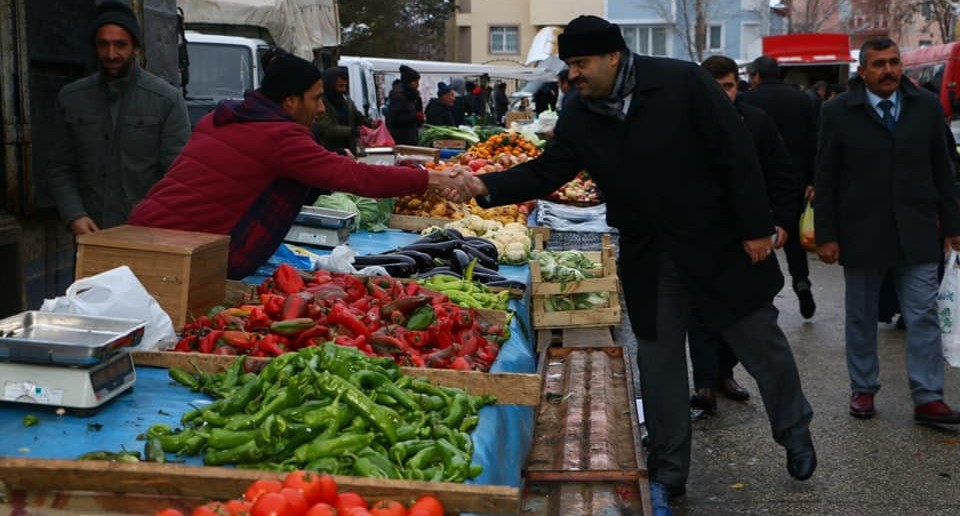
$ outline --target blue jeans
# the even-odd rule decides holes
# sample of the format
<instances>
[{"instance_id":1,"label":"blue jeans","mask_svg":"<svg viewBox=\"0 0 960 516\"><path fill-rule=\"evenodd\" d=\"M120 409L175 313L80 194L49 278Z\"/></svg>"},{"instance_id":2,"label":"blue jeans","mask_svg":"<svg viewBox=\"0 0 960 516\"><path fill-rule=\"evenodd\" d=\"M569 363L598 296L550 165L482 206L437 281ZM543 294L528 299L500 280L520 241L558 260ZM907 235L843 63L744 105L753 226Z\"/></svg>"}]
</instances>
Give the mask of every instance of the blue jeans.
<instances>
[{"instance_id":1,"label":"blue jeans","mask_svg":"<svg viewBox=\"0 0 960 516\"><path fill-rule=\"evenodd\" d=\"M938 264L932 263L888 268L864 268L844 267L845 282L846 356L852 391L876 393L880 388L879 379L879 360L877 350L878 329L877 324L879 294L884 276L889 270L892 274L907 331L906 342L906 361L912 399L915 405L943 399L944 371L939 323L937 314Z\"/></svg>"}]
</instances>

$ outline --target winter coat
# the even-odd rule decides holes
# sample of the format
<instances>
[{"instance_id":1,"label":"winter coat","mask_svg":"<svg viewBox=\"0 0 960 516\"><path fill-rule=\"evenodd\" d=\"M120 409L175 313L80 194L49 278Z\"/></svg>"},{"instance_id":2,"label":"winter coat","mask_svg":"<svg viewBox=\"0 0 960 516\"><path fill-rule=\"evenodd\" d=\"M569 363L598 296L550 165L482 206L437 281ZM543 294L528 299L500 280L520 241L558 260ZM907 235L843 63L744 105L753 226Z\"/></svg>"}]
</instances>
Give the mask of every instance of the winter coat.
<instances>
[{"instance_id":1,"label":"winter coat","mask_svg":"<svg viewBox=\"0 0 960 516\"><path fill-rule=\"evenodd\" d=\"M711 329L722 329L768 303L783 286L783 278L774 256L754 266L741 246L744 240L770 237L774 230L763 177L749 134L733 105L709 74L690 62L636 55L636 84L625 121L588 111L582 96L573 96L560 113L554 135L539 158L505 172L480 175L491 196L478 200L484 205L513 203L544 197L574 177L581 170L587 168L607 199L607 223L621 230L619 266L633 328L642 338L655 339L660 254L667 253L695 291L698 308Z\"/></svg>"},{"instance_id":2,"label":"winter coat","mask_svg":"<svg viewBox=\"0 0 960 516\"><path fill-rule=\"evenodd\" d=\"M816 153L816 132L818 111L812 99L795 86L786 84L779 80L766 79L759 85L743 94L743 100L761 109L774 120L790 154L795 176L804 186L813 184L814 176L814 164Z\"/></svg>"},{"instance_id":3,"label":"winter coat","mask_svg":"<svg viewBox=\"0 0 960 516\"><path fill-rule=\"evenodd\" d=\"M927 263L937 263L942 260L942 236L960 235L960 213L953 190L953 176L944 128L942 109L937 97L904 79L900 87L900 111L894 132L889 130L871 105L862 82L852 86L849 91L823 104L820 119L819 150L817 161L815 214L815 234L818 243L839 242L839 262L846 266L868 268Z\"/></svg>"},{"instance_id":4,"label":"winter coat","mask_svg":"<svg viewBox=\"0 0 960 516\"><path fill-rule=\"evenodd\" d=\"M438 99L431 99L425 111L426 123L430 125L441 126L454 126L455 124L452 108L445 105Z\"/></svg>"},{"instance_id":5,"label":"winter coat","mask_svg":"<svg viewBox=\"0 0 960 516\"><path fill-rule=\"evenodd\" d=\"M421 123L417 113L422 113L422 101L418 92L407 85L403 85L400 89L393 91L389 98L389 109L386 116L387 127L396 144L407 145L418 145L418 129Z\"/></svg>"},{"instance_id":6,"label":"winter coat","mask_svg":"<svg viewBox=\"0 0 960 516\"><path fill-rule=\"evenodd\" d=\"M751 135L764 176L768 198L776 225L787 230L797 223L801 186L792 173L790 156L773 120L762 110L744 102L738 96L735 106ZM788 235L792 238L798 238L798 235Z\"/></svg>"},{"instance_id":7,"label":"winter coat","mask_svg":"<svg viewBox=\"0 0 960 516\"><path fill-rule=\"evenodd\" d=\"M350 98L346 98L343 105L346 112L346 124L342 124L338 119L336 108L327 97L323 96L325 111L315 122L312 129L319 142L329 150L338 151L347 149L356 155L358 151L359 135L359 128L364 118Z\"/></svg>"},{"instance_id":8,"label":"winter coat","mask_svg":"<svg viewBox=\"0 0 960 516\"><path fill-rule=\"evenodd\" d=\"M228 276L235 280L251 274L275 251L299 212L311 186L372 197L393 197L426 191L428 179L425 171L411 168L367 165L333 153L316 143L309 128L294 121L276 104L251 89L243 102L222 101L216 111L199 120L193 135L164 178L153 187L145 198L131 213L129 224L222 234L231 236Z\"/></svg>"},{"instance_id":9,"label":"winter coat","mask_svg":"<svg viewBox=\"0 0 960 516\"><path fill-rule=\"evenodd\" d=\"M63 125L61 135L50 156L48 169L50 190L62 219L68 224L78 218L88 215L101 229L124 224L130 211L162 176L190 137L191 128L184 100L180 91L161 79L143 70L134 61L128 77L107 81L98 73L75 81L63 87L58 96L58 115Z\"/></svg>"}]
</instances>

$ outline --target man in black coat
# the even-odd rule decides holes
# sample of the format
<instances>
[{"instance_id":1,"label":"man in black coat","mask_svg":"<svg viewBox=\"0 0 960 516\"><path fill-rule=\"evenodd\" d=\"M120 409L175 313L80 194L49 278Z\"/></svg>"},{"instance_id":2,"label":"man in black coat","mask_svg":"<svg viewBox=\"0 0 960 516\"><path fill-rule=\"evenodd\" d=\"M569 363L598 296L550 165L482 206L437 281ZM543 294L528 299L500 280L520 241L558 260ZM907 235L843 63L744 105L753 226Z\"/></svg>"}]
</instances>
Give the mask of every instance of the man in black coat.
<instances>
[{"instance_id":1,"label":"man in black coat","mask_svg":"<svg viewBox=\"0 0 960 516\"><path fill-rule=\"evenodd\" d=\"M774 248L780 248L790 238L797 238L787 233L785 228L789 228L797 210L800 186L793 176L789 154L773 120L760 109L743 102L738 96L737 64L728 57L717 55L704 60L701 66L708 71L729 97L749 131L757 153L763 173L777 234L775 238ZM739 361L721 334L703 327L699 317L695 316L688 331L688 337L694 380L695 393L691 399L691 406L712 414L716 407L716 393L720 392L730 399L742 401L749 398L749 393L734 379L733 370Z\"/></svg>"},{"instance_id":2,"label":"man in black coat","mask_svg":"<svg viewBox=\"0 0 960 516\"><path fill-rule=\"evenodd\" d=\"M779 77L779 67L773 58L761 55L748 66L752 88L742 96L745 101L763 110L774 120L790 154L796 180L806 187L798 193L798 209L787 232L797 237L789 239L784 248L794 291L798 297L801 315L808 320L814 315L816 306L812 295L807 253L800 244L798 224L804 201L811 199L813 192L813 175L816 152L816 122L818 109L812 100L798 88L784 83Z\"/></svg>"},{"instance_id":3,"label":"man in black coat","mask_svg":"<svg viewBox=\"0 0 960 516\"><path fill-rule=\"evenodd\" d=\"M846 355L852 393L849 411L853 417L870 418L875 414L874 395L880 389L877 349L877 318L879 293L885 273L892 272L906 328L907 368L916 421L960 424L960 415L943 402L944 370L937 306L938 284L937 270L944 248L960 249L960 213L953 190L953 177L943 125L943 114L938 98L903 79L899 49L889 37L868 40L860 51L859 79L849 91L824 104L821 114L816 181L815 231L820 258L827 263L839 262L844 266Z\"/></svg>"},{"instance_id":4,"label":"man in black coat","mask_svg":"<svg viewBox=\"0 0 960 516\"><path fill-rule=\"evenodd\" d=\"M580 170L588 169L607 199L607 222L621 231L619 267L633 329L638 336L638 361L649 440L648 471L655 500L684 493L688 474L691 442L685 336L694 304L709 328L722 332L750 374L757 378L775 440L787 449L787 470L801 481L813 475L817 460L808 430L813 411L802 393L798 372L787 339L777 324L773 296L783 287L783 278L772 252L773 224L762 174L748 133L732 105L710 75L691 62L630 54L618 26L593 16L581 16L570 22L559 39L559 55L569 66L569 77L581 93L567 103L541 158L509 170L470 178L474 194L484 206L513 203L545 196L573 178Z\"/></svg>"},{"instance_id":5,"label":"man in black coat","mask_svg":"<svg viewBox=\"0 0 960 516\"><path fill-rule=\"evenodd\" d=\"M407 145L417 145L419 140L418 135L418 130L425 120L425 116L423 112L422 100L419 93L419 86L420 74L413 69L405 65L401 65L399 70L401 75L401 85L392 91L389 98L389 107L386 117L387 127L396 144Z\"/></svg>"},{"instance_id":6,"label":"man in black coat","mask_svg":"<svg viewBox=\"0 0 960 516\"><path fill-rule=\"evenodd\" d=\"M438 85L437 97L429 102L425 111L426 124L437 126L455 126L453 107L455 100L455 93L445 82L440 82Z\"/></svg>"}]
</instances>

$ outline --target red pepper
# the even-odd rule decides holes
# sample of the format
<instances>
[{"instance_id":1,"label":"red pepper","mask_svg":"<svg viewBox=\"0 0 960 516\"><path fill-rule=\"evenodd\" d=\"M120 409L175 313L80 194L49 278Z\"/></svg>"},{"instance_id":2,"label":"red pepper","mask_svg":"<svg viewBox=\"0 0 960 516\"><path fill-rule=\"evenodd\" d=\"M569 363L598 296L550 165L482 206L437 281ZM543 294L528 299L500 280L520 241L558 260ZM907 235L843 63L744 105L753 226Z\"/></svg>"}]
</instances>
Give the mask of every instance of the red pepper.
<instances>
[{"instance_id":1,"label":"red pepper","mask_svg":"<svg viewBox=\"0 0 960 516\"><path fill-rule=\"evenodd\" d=\"M368 341L366 336L362 335L357 336L354 342L354 346L361 351L370 356L376 356L376 354Z\"/></svg>"},{"instance_id":2,"label":"red pepper","mask_svg":"<svg viewBox=\"0 0 960 516\"><path fill-rule=\"evenodd\" d=\"M370 331L357 316L350 312L346 305L338 304L334 305L327 319L328 324L333 325L338 324L345 327L356 335L370 335Z\"/></svg>"},{"instance_id":3,"label":"red pepper","mask_svg":"<svg viewBox=\"0 0 960 516\"><path fill-rule=\"evenodd\" d=\"M462 310L454 316L455 326L459 329L472 329L474 324L474 318L470 310Z\"/></svg>"},{"instance_id":4,"label":"red pepper","mask_svg":"<svg viewBox=\"0 0 960 516\"><path fill-rule=\"evenodd\" d=\"M285 301L285 297L275 294L261 294L261 303L267 315L274 319L280 319Z\"/></svg>"},{"instance_id":5,"label":"red pepper","mask_svg":"<svg viewBox=\"0 0 960 516\"><path fill-rule=\"evenodd\" d=\"M273 275L274 282L279 290L284 293L289 295L301 292L305 287L305 283L299 272L289 265L284 263L280 265Z\"/></svg>"},{"instance_id":6,"label":"red pepper","mask_svg":"<svg viewBox=\"0 0 960 516\"><path fill-rule=\"evenodd\" d=\"M405 288L403 283L396 279L390 277L390 287L388 291L393 298L397 299L401 298L405 296Z\"/></svg>"},{"instance_id":7,"label":"red pepper","mask_svg":"<svg viewBox=\"0 0 960 516\"><path fill-rule=\"evenodd\" d=\"M257 293L261 295L266 294L278 294L275 283L272 277L268 278L257 287Z\"/></svg>"},{"instance_id":8,"label":"red pepper","mask_svg":"<svg viewBox=\"0 0 960 516\"><path fill-rule=\"evenodd\" d=\"M471 356L476 352L480 345L480 341L483 340L482 336L474 331L473 329L463 329L457 335L456 340L461 346L458 356Z\"/></svg>"},{"instance_id":9,"label":"red pepper","mask_svg":"<svg viewBox=\"0 0 960 516\"><path fill-rule=\"evenodd\" d=\"M315 287L309 287L306 291L312 294L316 300L332 300L341 299L346 300L350 298L350 297L343 287L333 282L329 282Z\"/></svg>"},{"instance_id":10,"label":"red pepper","mask_svg":"<svg viewBox=\"0 0 960 516\"><path fill-rule=\"evenodd\" d=\"M296 336L291 349L296 350L306 347L318 344L311 339L318 338L325 338L329 333L329 329L327 326L319 324Z\"/></svg>"},{"instance_id":11,"label":"red pepper","mask_svg":"<svg viewBox=\"0 0 960 516\"><path fill-rule=\"evenodd\" d=\"M378 330L381 326L381 315L379 307L373 307L366 312L365 319L366 325L368 329L372 332Z\"/></svg>"},{"instance_id":12,"label":"red pepper","mask_svg":"<svg viewBox=\"0 0 960 516\"><path fill-rule=\"evenodd\" d=\"M428 367L446 368L450 359L454 357L457 350L457 346L450 346L444 349L439 349L423 356L424 359Z\"/></svg>"},{"instance_id":13,"label":"red pepper","mask_svg":"<svg viewBox=\"0 0 960 516\"><path fill-rule=\"evenodd\" d=\"M430 335L428 331L407 331L404 335L405 340L414 348L422 348L428 345L431 341Z\"/></svg>"},{"instance_id":14,"label":"red pepper","mask_svg":"<svg viewBox=\"0 0 960 516\"><path fill-rule=\"evenodd\" d=\"M254 334L243 331L229 330L231 331L224 331L222 337L221 337L225 343L235 348L246 349L252 349L256 343L256 334Z\"/></svg>"},{"instance_id":15,"label":"red pepper","mask_svg":"<svg viewBox=\"0 0 960 516\"><path fill-rule=\"evenodd\" d=\"M233 347L229 345L221 345L215 349L213 353L217 355L238 355L237 350Z\"/></svg>"},{"instance_id":16,"label":"red pepper","mask_svg":"<svg viewBox=\"0 0 960 516\"><path fill-rule=\"evenodd\" d=\"M344 288L349 297L350 301L355 301L363 297L367 294L367 290L363 282L357 277L349 275L343 276Z\"/></svg>"},{"instance_id":17,"label":"red pepper","mask_svg":"<svg viewBox=\"0 0 960 516\"><path fill-rule=\"evenodd\" d=\"M369 295L373 298L379 300L383 302L389 302L392 298L389 292L385 289L376 284L376 282L370 282L368 290L369 290Z\"/></svg>"},{"instance_id":18,"label":"red pepper","mask_svg":"<svg viewBox=\"0 0 960 516\"><path fill-rule=\"evenodd\" d=\"M260 305L255 305L250 311L250 316L247 322L247 329L257 329L268 328L273 321L266 313L264 307Z\"/></svg>"},{"instance_id":19,"label":"red pepper","mask_svg":"<svg viewBox=\"0 0 960 516\"><path fill-rule=\"evenodd\" d=\"M450 364L450 369L459 370L472 370L473 368L469 362L462 356L457 356Z\"/></svg>"},{"instance_id":20,"label":"red pepper","mask_svg":"<svg viewBox=\"0 0 960 516\"><path fill-rule=\"evenodd\" d=\"M173 351L183 352L187 352L194 351L196 345L199 337L195 334L183 336L178 342Z\"/></svg>"},{"instance_id":21,"label":"red pepper","mask_svg":"<svg viewBox=\"0 0 960 516\"><path fill-rule=\"evenodd\" d=\"M453 321L449 319L444 320L440 320L428 328L431 340L438 348L443 349L450 347L454 343L453 326Z\"/></svg>"},{"instance_id":22,"label":"red pepper","mask_svg":"<svg viewBox=\"0 0 960 516\"><path fill-rule=\"evenodd\" d=\"M356 338L344 335L337 335L334 339L334 344L343 347L356 347L355 344Z\"/></svg>"},{"instance_id":23,"label":"red pepper","mask_svg":"<svg viewBox=\"0 0 960 516\"><path fill-rule=\"evenodd\" d=\"M382 333L373 334L370 340L372 345L398 349L403 355L401 359L408 359L405 361L417 367L425 367L425 362L423 358L416 349L413 348L403 340L393 336Z\"/></svg>"},{"instance_id":24,"label":"red pepper","mask_svg":"<svg viewBox=\"0 0 960 516\"><path fill-rule=\"evenodd\" d=\"M406 321L406 316L400 310L394 310L389 312L388 311L390 319L390 323L398 325L403 325Z\"/></svg>"},{"instance_id":25,"label":"red pepper","mask_svg":"<svg viewBox=\"0 0 960 516\"><path fill-rule=\"evenodd\" d=\"M307 311L307 303L314 298L307 293L299 293L297 294L289 295L286 299L281 314L281 320L290 320L305 316Z\"/></svg>"},{"instance_id":26,"label":"red pepper","mask_svg":"<svg viewBox=\"0 0 960 516\"><path fill-rule=\"evenodd\" d=\"M211 353L215 350L217 341L222 337L223 331L216 330L212 330L203 336L200 340L199 350L203 353Z\"/></svg>"},{"instance_id":27,"label":"red pepper","mask_svg":"<svg viewBox=\"0 0 960 516\"><path fill-rule=\"evenodd\" d=\"M280 341L275 335L267 334L257 343L256 350L260 351L269 356L278 356L284 353L284 349L280 346Z\"/></svg>"},{"instance_id":28,"label":"red pepper","mask_svg":"<svg viewBox=\"0 0 960 516\"><path fill-rule=\"evenodd\" d=\"M332 278L332 274L328 271L320 269L313 272L313 282L321 285L330 282Z\"/></svg>"},{"instance_id":29,"label":"red pepper","mask_svg":"<svg viewBox=\"0 0 960 516\"><path fill-rule=\"evenodd\" d=\"M370 309L371 305L371 298L367 297L364 297L349 304L350 307L361 311L366 313Z\"/></svg>"},{"instance_id":30,"label":"red pepper","mask_svg":"<svg viewBox=\"0 0 960 516\"><path fill-rule=\"evenodd\" d=\"M420 285L413 281L406 284L405 291L406 295L411 296L418 295L421 289Z\"/></svg>"}]
</instances>

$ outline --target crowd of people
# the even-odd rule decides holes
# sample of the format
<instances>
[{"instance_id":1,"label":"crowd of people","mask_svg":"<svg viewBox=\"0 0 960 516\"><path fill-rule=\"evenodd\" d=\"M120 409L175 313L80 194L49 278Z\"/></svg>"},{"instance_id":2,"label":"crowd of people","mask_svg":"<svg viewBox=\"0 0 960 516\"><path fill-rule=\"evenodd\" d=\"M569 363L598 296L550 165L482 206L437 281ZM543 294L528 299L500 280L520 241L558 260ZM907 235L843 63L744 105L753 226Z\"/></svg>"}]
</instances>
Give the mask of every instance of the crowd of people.
<instances>
[{"instance_id":1,"label":"crowd of people","mask_svg":"<svg viewBox=\"0 0 960 516\"><path fill-rule=\"evenodd\" d=\"M373 126L347 98L347 70L335 67L322 74L312 63L278 50L265 56L263 85L236 101L224 101L191 132L182 95L176 89L138 67L136 56L143 43L137 19L124 3L109 0L99 4L90 34L100 70L63 88L58 99L64 133L51 157L51 184L61 217L76 236L124 223L231 235L228 276L239 279L252 273L277 247L305 201L319 188L375 197L394 197L434 189L454 202L475 198L484 207L545 197L587 168L607 199L607 222L620 231L620 272L632 327L638 338L637 360L649 439L647 463L655 509L667 515L669 498L684 495L690 467L691 407L713 413L718 393L741 401L751 396L732 376L738 361L757 382L775 442L784 447L787 473L800 481L812 477L818 462L809 426L815 412L805 396L789 342L778 324L773 298L786 284L773 250L783 248L801 316L808 319L816 314L806 253L798 242L798 218L805 203L815 204L817 253L822 261L844 266L847 363L851 389L849 412L855 418L872 418L878 382L877 333L878 302L884 277L892 280L906 329L907 363L915 421L956 424L960 415L943 401L944 374L936 306L939 267L944 249L960 249L960 212L953 189L952 143L938 99L904 79L897 43L884 37L867 41L861 49L858 76L848 91L829 96L830 85L816 84L806 92L782 82L776 61L762 56L749 65L750 88L739 82L736 62L716 55L699 64L630 53L618 26L595 16L579 16L559 35L559 55L569 65L558 78L556 91L542 92L561 109L557 126L541 157L504 172L475 176L460 167L433 173L417 168L365 165L352 159L362 126ZM425 123L452 125L477 112L490 95L498 117L507 111L505 85L485 93L476 83L439 84L437 95L423 109L417 71L404 65L389 98L386 124L397 144L416 144L418 128ZM695 391L690 395L685 352L689 340Z\"/></svg>"}]
</instances>

